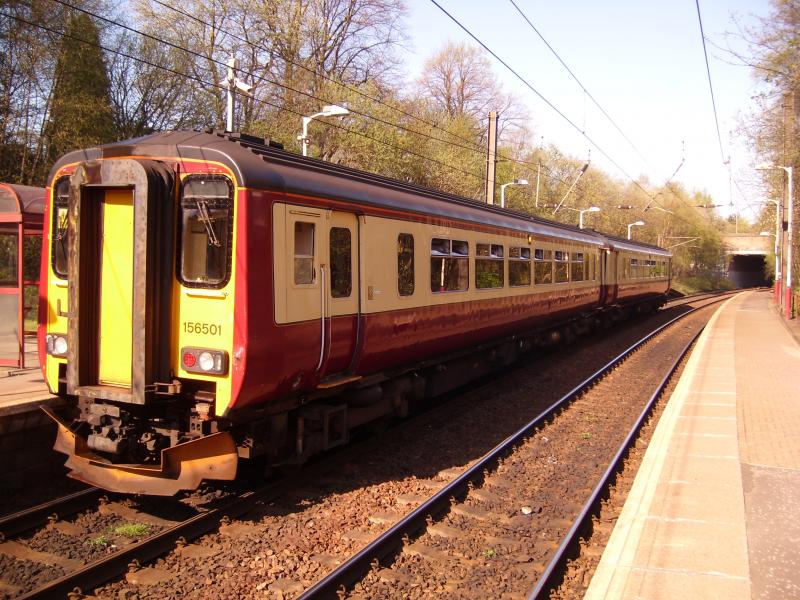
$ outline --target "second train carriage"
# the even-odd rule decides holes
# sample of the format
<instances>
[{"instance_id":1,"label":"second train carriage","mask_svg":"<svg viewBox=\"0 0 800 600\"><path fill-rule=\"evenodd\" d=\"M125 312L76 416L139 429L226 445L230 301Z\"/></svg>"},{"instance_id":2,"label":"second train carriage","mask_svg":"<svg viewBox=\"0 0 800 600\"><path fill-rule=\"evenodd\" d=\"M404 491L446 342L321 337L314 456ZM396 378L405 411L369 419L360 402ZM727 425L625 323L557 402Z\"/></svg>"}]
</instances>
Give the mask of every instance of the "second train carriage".
<instances>
[{"instance_id":1,"label":"second train carriage","mask_svg":"<svg viewBox=\"0 0 800 600\"><path fill-rule=\"evenodd\" d=\"M573 324L587 323L630 304L650 308L660 305L669 287L670 254L659 248L562 225L288 153L245 135L174 131L68 154L52 170L40 317L40 353L46 381L53 391L76 400L75 415L54 415L60 426L56 448L68 455L73 477L116 491L167 494L196 487L202 479L233 479L239 458L266 454L273 460L296 459L343 442L352 427L385 414L405 414L410 399L434 395L513 358L521 348L554 339ZM478 360L464 352L481 345L486 348Z\"/></svg>"}]
</instances>

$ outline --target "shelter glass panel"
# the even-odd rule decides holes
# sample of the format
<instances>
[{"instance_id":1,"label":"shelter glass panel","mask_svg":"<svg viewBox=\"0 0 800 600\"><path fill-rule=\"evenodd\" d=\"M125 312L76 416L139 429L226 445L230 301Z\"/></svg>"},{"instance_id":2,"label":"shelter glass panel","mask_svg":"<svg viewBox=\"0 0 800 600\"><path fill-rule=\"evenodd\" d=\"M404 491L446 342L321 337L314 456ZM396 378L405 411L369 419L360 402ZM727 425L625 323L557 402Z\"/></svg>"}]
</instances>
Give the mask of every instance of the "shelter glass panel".
<instances>
[{"instance_id":1,"label":"shelter glass panel","mask_svg":"<svg viewBox=\"0 0 800 600\"><path fill-rule=\"evenodd\" d=\"M0 287L9 288L16 288L19 286L18 277L18 237L17 233L0 233Z\"/></svg>"}]
</instances>

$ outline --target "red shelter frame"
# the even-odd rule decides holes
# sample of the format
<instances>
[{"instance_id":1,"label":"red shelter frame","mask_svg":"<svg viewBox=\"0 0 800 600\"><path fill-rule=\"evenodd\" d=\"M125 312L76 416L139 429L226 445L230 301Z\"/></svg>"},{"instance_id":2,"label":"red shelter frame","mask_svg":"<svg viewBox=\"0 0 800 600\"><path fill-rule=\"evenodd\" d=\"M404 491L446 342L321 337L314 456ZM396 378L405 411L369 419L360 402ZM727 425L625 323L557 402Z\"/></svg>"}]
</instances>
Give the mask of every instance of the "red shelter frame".
<instances>
[{"instance_id":1,"label":"red shelter frame","mask_svg":"<svg viewBox=\"0 0 800 600\"><path fill-rule=\"evenodd\" d=\"M34 316L38 305L39 266L40 262L38 255L35 260L36 270L26 272L25 265L26 248L33 238L38 238L38 248L41 253L44 208L46 190L43 188L4 183L0 183L0 236L8 236L16 240L16 273L14 279L0 280L0 297L17 296L16 327L17 349L16 356L0 355L0 366L13 366L25 369L25 335L36 330L25 332L25 319L26 309L31 309ZM25 287L36 289L36 303L26 306ZM4 260L10 259L14 251L6 248ZM35 253L37 244L29 248ZM0 314L0 319L5 319L8 315ZM33 258L27 262L33 266ZM3 273L8 277L12 273Z\"/></svg>"}]
</instances>

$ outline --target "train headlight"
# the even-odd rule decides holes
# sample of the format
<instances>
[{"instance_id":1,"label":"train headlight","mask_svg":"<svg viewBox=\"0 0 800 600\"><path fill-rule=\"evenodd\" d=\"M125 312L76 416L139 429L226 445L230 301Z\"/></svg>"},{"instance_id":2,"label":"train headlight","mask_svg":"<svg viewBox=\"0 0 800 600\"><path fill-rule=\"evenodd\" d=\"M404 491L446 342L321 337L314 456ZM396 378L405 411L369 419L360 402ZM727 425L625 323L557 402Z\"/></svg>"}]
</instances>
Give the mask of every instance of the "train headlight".
<instances>
[{"instance_id":1,"label":"train headlight","mask_svg":"<svg viewBox=\"0 0 800 600\"><path fill-rule=\"evenodd\" d=\"M68 350L67 337L63 334L50 333L45 336L47 354L56 357L62 357L66 356Z\"/></svg>"},{"instance_id":2,"label":"train headlight","mask_svg":"<svg viewBox=\"0 0 800 600\"><path fill-rule=\"evenodd\" d=\"M207 372L212 371L215 367L215 358L213 354L207 351L201 353L198 358L198 365L202 370Z\"/></svg>"},{"instance_id":3,"label":"train headlight","mask_svg":"<svg viewBox=\"0 0 800 600\"><path fill-rule=\"evenodd\" d=\"M223 375L227 374L228 368L228 355L226 351L208 349L191 347L186 347L181 350L182 364L183 369L188 372L216 375Z\"/></svg>"}]
</instances>

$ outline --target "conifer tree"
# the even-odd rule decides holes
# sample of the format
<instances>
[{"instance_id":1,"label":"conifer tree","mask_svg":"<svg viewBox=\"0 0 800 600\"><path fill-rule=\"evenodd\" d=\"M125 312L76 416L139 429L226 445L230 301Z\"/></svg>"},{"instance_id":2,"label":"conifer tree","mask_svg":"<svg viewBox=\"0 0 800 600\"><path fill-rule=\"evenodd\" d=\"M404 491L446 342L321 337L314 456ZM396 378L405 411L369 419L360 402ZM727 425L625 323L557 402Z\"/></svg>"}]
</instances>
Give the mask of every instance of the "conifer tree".
<instances>
[{"instance_id":1,"label":"conifer tree","mask_svg":"<svg viewBox=\"0 0 800 600\"><path fill-rule=\"evenodd\" d=\"M59 51L51 108L47 130L49 156L52 161L72 150L109 142L116 138L110 96L110 85L97 27L92 19L84 13L78 13L69 17Z\"/></svg>"}]
</instances>

